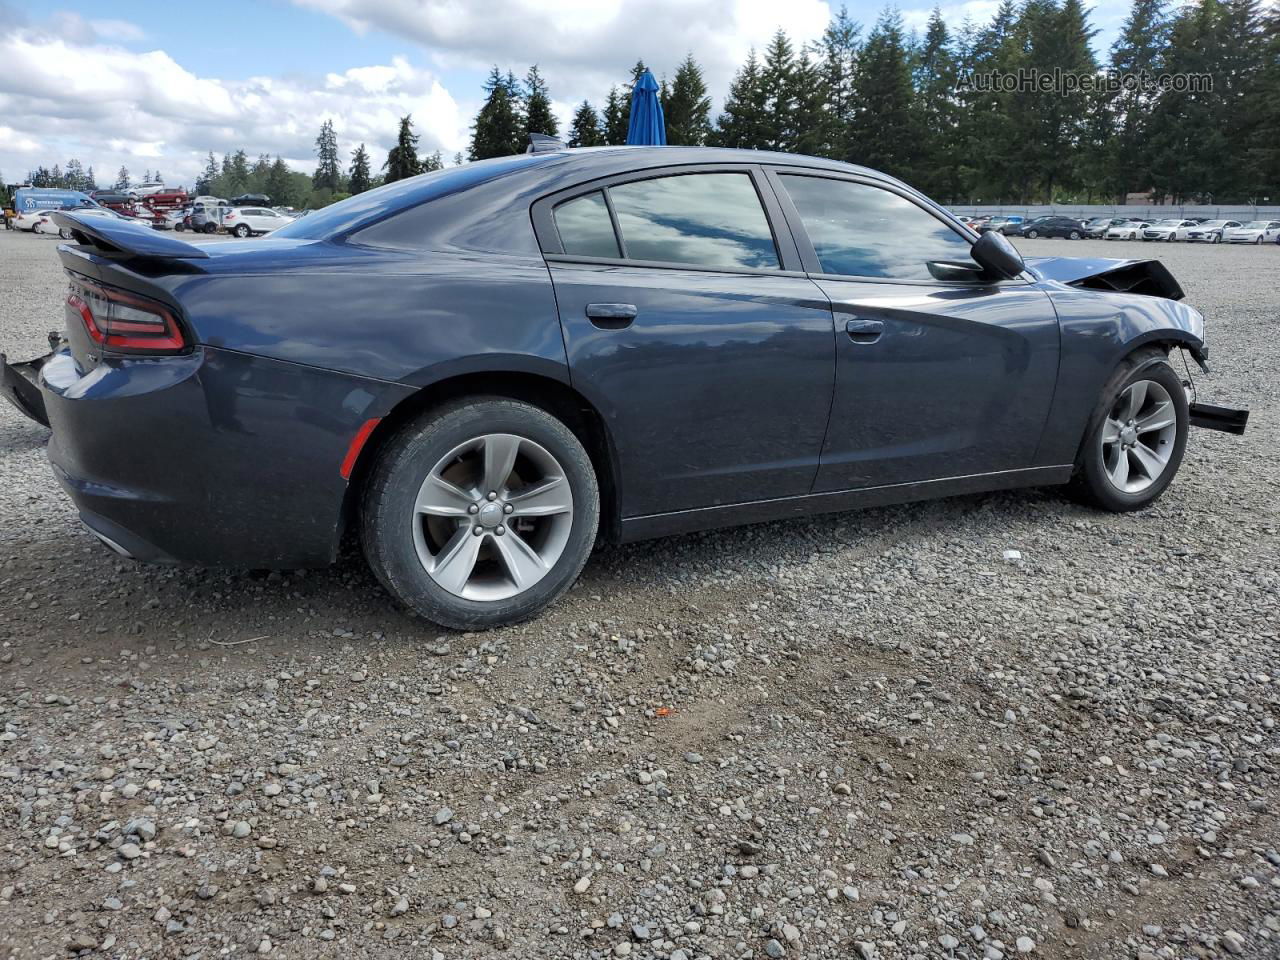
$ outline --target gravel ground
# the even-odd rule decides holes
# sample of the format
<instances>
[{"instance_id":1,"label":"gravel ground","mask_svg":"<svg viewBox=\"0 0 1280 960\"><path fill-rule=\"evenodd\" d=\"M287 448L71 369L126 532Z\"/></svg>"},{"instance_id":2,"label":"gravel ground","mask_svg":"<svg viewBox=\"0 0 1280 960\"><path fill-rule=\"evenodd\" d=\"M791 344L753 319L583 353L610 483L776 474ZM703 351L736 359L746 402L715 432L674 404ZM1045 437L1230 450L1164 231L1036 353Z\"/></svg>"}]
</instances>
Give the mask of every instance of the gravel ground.
<instances>
[{"instance_id":1,"label":"gravel ground","mask_svg":"<svg viewBox=\"0 0 1280 960\"><path fill-rule=\"evenodd\" d=\"M577 588L537 622L481 635L448 634L395 608L354 555L327 571L264 574L147 568L112 556L82 529L44 462L45 432L3 406L0 424L0 957L190 957L655 958L1280 957L1280 605L1277 588L1280 249L1142 245L1167 263L1206 315L1216 367L1201 395L1253 408L1248 436L1194 433L1178 481L1151 510L1130 516L1100 515L1044 490L999 494L764 525L597 551ZM0 348L19 358L41 352L46 329L60 324L61 279L53 239L0 233ZM1023 252L1132 256L1135 244L1024 240Z\"/></svg>"}]
</instances>

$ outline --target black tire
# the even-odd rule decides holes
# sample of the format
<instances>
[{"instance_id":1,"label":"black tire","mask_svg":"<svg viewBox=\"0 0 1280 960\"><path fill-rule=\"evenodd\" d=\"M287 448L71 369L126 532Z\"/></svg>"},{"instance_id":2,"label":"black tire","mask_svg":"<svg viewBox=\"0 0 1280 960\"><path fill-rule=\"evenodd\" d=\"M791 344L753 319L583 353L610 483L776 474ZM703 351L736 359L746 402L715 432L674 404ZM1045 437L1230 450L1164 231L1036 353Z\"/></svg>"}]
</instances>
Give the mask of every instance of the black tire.
<instances>
[{"instance_id":1,"label":"black tire","mask_svg":"<svg viewBox=\"0 0 1280 960\"><path fill-rule=\"evenodd\" d=\"M70 230L62 226L59 230L59 236L61 239L68 240L72 239L72 234Z\"/></svg>"},{"instance_id":2,"label":"black tire","mask_svg":"<svg viewBox=\"0 0 1280 960\"><path fill-rule=\"evenodd\" d=\"M206 234L215 234L217 231L217 225L213 223L207 223L203 228L203 232Z\"/></svg>"},{"instance_id":3,"label":"black tire","mask_svg":"<svg viewBox=\"0 0 1280 960\"><path fill-rule=\"evenodd\" d=\"M1077 240L1081 239L1081 235L1079 231L1074 230L1070 232L1069 239L1073 240Z\"/></svg>"},{"instance_id":4,"label":"black tire","mask_svg":"<svg viewBox=\"0 0 1280 960\"><path fill-rule=\"evenodd\" d=\"M241 239L249 237L251 233L250 228L245 224L239 224L234 228L233 232L236 237Z\"/></svg>"},{"instance_id":5,"label":"black tire","mask_svg":"<svg viewBox=\"0 0 1280 960\"><path fill-rule=\"evenodd\" d=\"M516 623L536 615L565 592L578 577L594 545L599 522L599 490L594 467L581 442L565 424L538 406L502 397L482 396L451 402L406 425L386 443L365 483L360 506L360 534L364 553L373 572L388 591L407 606L437 624L460 630L480 630ZM559 463L572 495L571 525L562 552L546 574L527 589L505 599L475 600L456 595L435 582L420 560L413 527L414 505L423 481L439 461L460 445L489 434L513 434L541 446Z\"/></svg>"},{"instance_id":6,"label":"black tire","mask_svg":"<svg viewBox=\"0 0 1280 960\"><path fill-rule=\"evenodd\" d=\"M1094 412L1077 456L1075 471L1068 490L1075 499L1110 512L1126 512L1142 509L1158 499L1174 478L1184 453L1189 427L1188 403L1182 382L1162 349L1141 350L1122 362L1103 389L1099 403ZM1140 380L1153 381L1163 387L1173 404L1176 428L1172 451L1163 472L1150 486L1138 493L1125 493L1112 483L1106 472L1103 453L1102 432L1108 415L1124 391Z\"/></svg>"},{"instance_id":7,"label":"black tire","mask_svg":"<svg viewBox=\"0 0 1280 960\"><path fill-rule=\"evenodd\" d=\"M1030 239L1034 239L1039 236L1039 232L1035 229L1031 229L1026 232L1025 236Z\"/></svg>"}]
</instances>

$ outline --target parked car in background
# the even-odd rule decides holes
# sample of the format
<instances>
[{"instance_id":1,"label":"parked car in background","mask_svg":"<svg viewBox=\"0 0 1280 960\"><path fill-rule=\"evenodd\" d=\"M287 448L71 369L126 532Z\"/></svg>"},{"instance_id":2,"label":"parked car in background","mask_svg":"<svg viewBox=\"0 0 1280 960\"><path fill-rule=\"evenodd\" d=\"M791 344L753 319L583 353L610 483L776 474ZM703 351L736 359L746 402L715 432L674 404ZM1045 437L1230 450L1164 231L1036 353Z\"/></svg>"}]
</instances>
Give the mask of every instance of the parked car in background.
<instances>
[{"instance_id":1,"label":"parked car in background","mask_svg":"<svg viewBox=\"0 0 1280 960\"><path fill-rule=\"evenodd\" d=\"M126 195L133 198L137 198L165 192L169 190L166 185L160 182L146 182L140 184L134 185L128 188L123 191Z\"/></svg>"},{"instance_id":2,"label":"parked car in background","mask_svg":"<svg viewBox=\"0 0 1280 960\"><path fill-rule=\"evenodd\" d=\"M1169 356L1177 348L1204 363L1205 321L1161 262L1042 257L1025 261L1001 233L976 234L912 188L872 170L818 158L750 150L636 146L532 153L486 160L402 180L339 202L286 225L271 242L202 244L100 218L54 215L77 239L59 252L67 273L65 337L46 358L0 368L20 405L52 426L49 459L82 520L115 551L144 560L280 570L332 563L346 534L357 532L370 567L388 591L422 616L459 630L493 627L532 617L572 586L599 537L627 540L953 494L1062 483L1103 509L1126 512L1150 505L1175 478L1191 425L1204 423Z\"/></svg>"},{"instance_id":3,"label":"parked car in background","mask_svg":"<svg viewBox=\"0 0 1280 960\"><path fill-rule=\"evenodd\" d=\"M221 223L220 211L218 207L202 204L192 206L184 218L182 225L179 229L186 229L194 232L209 234L216 233Z\"/></svg>"},{"instance_id":4,"label":"parked car in background","mask_svg":"<svg viewBox=\"0 0 1280 960\"><path fill-rule=\"evenodd\" d=\"M58 226L52 216L53 211L45 211L41 215L34 229L36 233L57 235L65 239L71 239L71 231L65 227ZM77 212L87 217L98 217L126 221L141 222L136 218L123 215L106 207L97 208L80 208Z\"/></svg>"},{"instance_id":5,"label":"parked car in background","mask_svg":"<svg viewBox=\"0 0 1280 960\"><path fill-rule=\"evenodd\" d=\"M988 220L984 223L978 225L976 229L981 233L990 230L996 230L1006 234L1010 233L1010 228L1016 228L1025 222L1026 218L1019 216L1010 216L1006 217L994 217Z\"/></svg>"},{"instance_id":6,"label":"parked car in background","mask_svg":"<svg viewBox=\"0 0 1280 960\"><path fill-rule=\"evenodd\" d=\"M252 235L269 233L292 222L293 218L286 217L269 208L261 207L237 207L223 213L221 226L236 237L244 238Z\"/></svg>"},{"instance_id":7,"label":"parked car in background","mask_svg":"<svg viewBox=\"0 0 1280 960\"><path fill-rule=\"evenodd\" d=\"M1195 242L1218 243L1222 241L1224 230L1240 227L1244 224L1238 221L1217 219L1219 220L1207 220L1188 229L1186 238L1187 242Z\"/></svg>"},{"instance_id":8,"label":"parked car in background","mask_svg":"<svg viewBox=\"0 0 1280 960\"><path fill-rule=\"evenodd\" d=\"M245 194L230 199L229 204L234 207L271 207L270 199L267 195L259 194Z\"/></svg>"},{"instance_id":9,"label":"parked car in background","mask_svg":"<svg viewBox=\"0 0 1280 960\"><path fill-rule=\"evenodd\" d=\"M1105 217L1095 217L1085 221L1082 225L1086 236L1093 238L1102 238L1108 228L1128 222L1125 218Z\"/></svg>"},{"instance_id":10,"label":"parked car in background","mask_svg":"<svg viewBox=\"0 0 1280 960\"><path fill-rule=\"evenodd\" d=\"M1246 222L1237 227L1224 228L1222 234L1222 242L1260 244L1265 243L1280 242L1280 221L1274 220L1258 220Z\"/></svg>"},{"instance_id":11,"label":"parked car in background","mask_svg":"<svg viewBox=\"0 0 1280 960\"><path fill-rule=\"evenodd\" d=\"M116 191L101 190L90 193L90 197L103 206L123 213L132 209L134 200L125 193Z\"/></svg>"},{"instance_id":12,"label":"parked car in background","mask_svg":"<svg viewBox=\"0 0 1280 960\"><path fill-rule=\"evenodd\" d=\"M35 233L37 227L46 214L51 212L50 208L40 208L16 211L10 222L11 228L15 230L23 230Z\"/></svg>"},{"instance_id":13,"label":"parked car in background","mask_svg":"<svg viewBox=\"0 0 1280 960\"><path fill-rule=\"evenodd\" d=\"M1170 218L1157 221L1144 228L1141 235L1142 241L1161 241L1170 242L1187 240L1188 231L1197 225L1197 221L1189 219Z\"/></svg>"},{"instance_id":14,"label":"parked car in background","mask_svg":"<svg viewBox=\"0 0 1280 960\"><path fill-rule=\"evenodd\" d=\"M1148 221L1134 220L1124 220L1106 229L1103 234L1103 240L1138 240L1141 233L1148 225Z\"/></svg>"},{"instance_id":15,"label":"parked car in background","mask_svg":"<svg viewBox=\"0 0 1280 960\"><path fill-rule=\"evenodd\" d=\"M1047 215L1004 227L1001 231L1006 235L1034 239L1038 237L1059 237L1071 239L1082 239L1084 235L1082 224L1079 220L1063 216Z\"/></svg>"}]
</instances>

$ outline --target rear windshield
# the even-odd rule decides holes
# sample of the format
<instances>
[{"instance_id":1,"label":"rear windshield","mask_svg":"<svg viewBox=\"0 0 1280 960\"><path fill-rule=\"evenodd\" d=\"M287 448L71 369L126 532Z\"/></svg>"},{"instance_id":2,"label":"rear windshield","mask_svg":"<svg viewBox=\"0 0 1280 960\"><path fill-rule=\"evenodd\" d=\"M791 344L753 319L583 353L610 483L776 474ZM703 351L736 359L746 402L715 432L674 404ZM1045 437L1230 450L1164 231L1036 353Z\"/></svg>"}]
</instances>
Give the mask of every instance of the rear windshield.
<instances>
[{"instance_id":1,"label":"rear windshield","mask_svg":"<svg viewBox=\"0 0 1280 960\"><path fill-rule=\"evenodd\" d=\"M359 194L312 213L276 230L273 236L315 240L330 238L385 215L440 197L460 192L484 182L501 177L526 166L550 161L558 156L552 153L513 156L464 164L402 180Z\"/></svg>"}]
</instances>

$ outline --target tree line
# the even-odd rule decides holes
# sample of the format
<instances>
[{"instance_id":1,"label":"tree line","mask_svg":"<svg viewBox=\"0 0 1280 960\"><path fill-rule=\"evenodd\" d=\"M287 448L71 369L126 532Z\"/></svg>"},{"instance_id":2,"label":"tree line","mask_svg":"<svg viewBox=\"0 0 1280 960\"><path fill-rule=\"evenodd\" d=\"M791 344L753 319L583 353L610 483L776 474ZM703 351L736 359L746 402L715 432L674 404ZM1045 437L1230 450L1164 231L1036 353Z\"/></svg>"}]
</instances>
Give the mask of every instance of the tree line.
<instances>
[{"instance_id":1,"label":"tree line","mask_svg":"<svg viewBox=\"0 0 1280 960\"><path fill-rule=\"evenodd\" d=\"M1122 30L1101 63L1090 47L1096 31L1081 0L1003 0L989 23L966 20L954 30L935 7L921 36L907 31L897 11L889 9L866 31L842 8L817 42L799 47L780 29L761 55L753 50L737 71L715 120L701 68L690 54L660 87L669 143L800 152L869 166L893 174L944 202L1121 202L1133 191L1181 202L1245 202L1280 197L1280 7L1264 13L1257 0L1196 0L1175 10L1166 0L1134 0ZM534 67L522 82L494 67L485 86L486 97L473 126L469 157L476 159L521 152L531 131L557 135L558 125L547 109L549 93ZM577 106L566 138L571 147L625 143L630 88L645 66L637 62L628 83L608 89L600 109L587 100ZM1087 88L985 85L981 78L1049 75L1055 72L1091 79L1116 78ZM1158 88L1144 81L1166 76L1209 76L1211 89Z\"/></svg>"},{"instance_id":2,"label":"tree line","mask_svg":"<svg viewBox=\"0 0 1280 960\"><path fill-rule=\"evenodd\" d=\"M1280 202L1280 6L1263 11L1258 0L1194 0L1176 9L1169 0L1132 0L1125 24L1102 62L1090 46L1096 33L1082 0L1003 0L989 23L966 20L953 30L936 7L921 34L907 31L897 10L887 9L867 31L842 8L817 41L799 47L780 29L761 54L752 50L733 78L716 117L702 69L691 53L659 84L669 143L789 151L861 164L887 172L948 203L1123 202L1127 194L1150 191L1155 202ZM311 175L291 170L280 156L210 153L195 192L225 197L264 192L278 205L314 207L446 165L439 151L421 154L411 115L400 119L396 142L380 165L362 142L342 158L332 121L325 121L316 140L317 167ZM546 81L535 64L521 78L494 65L484 85L484 100L473 122L467 160L523 153L530 133L561 134ZM629 122L630 90L646 66L640 61L595 104L586 99L575 108L564 140L573 147L624 143ZM983 84L983 79L1057 71L1077 78L1208 76L1209 89L1108 83L1071 89ZM27 176L32 184L94 189L93 170L71 159L65 169L40 167ZM122 167L115 185L128 187L130 174Z\"/></svg>"}]
</instances>

